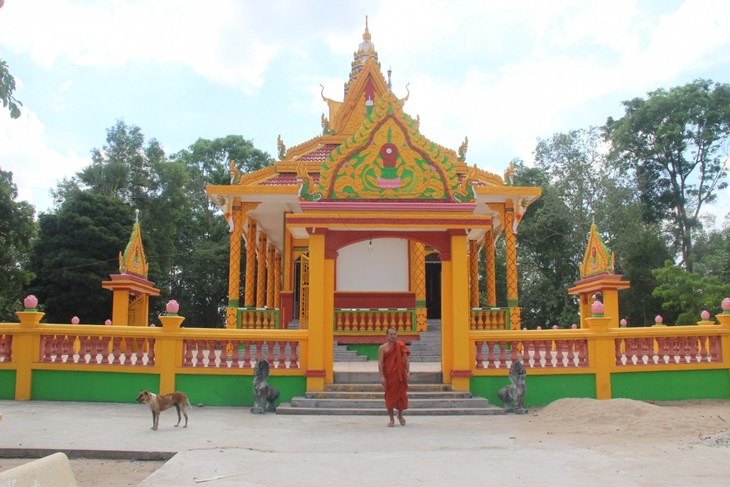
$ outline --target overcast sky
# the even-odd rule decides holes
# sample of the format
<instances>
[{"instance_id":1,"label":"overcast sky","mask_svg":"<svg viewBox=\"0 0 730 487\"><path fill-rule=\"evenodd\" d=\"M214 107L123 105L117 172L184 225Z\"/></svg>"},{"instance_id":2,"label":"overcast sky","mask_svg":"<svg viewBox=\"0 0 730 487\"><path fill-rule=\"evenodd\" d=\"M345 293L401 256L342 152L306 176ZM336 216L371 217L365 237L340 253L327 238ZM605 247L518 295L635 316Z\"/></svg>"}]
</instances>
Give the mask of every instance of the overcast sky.
<instances>
[{"instance_id":1,"label":"overcast sky","mask_svg":"<svg viewBox=\"0 0 730 487\"><path fill-rule=\"evenodd\" d=\"M107 129L121 119L140 128L147 139L157 138L169 155L191 145L198 137L213 139L235 133L253 141L256 147L274 155L279 133L288 148L321 134L320 118L327 108L320 95L322 84L326 96L341 101L353 54L362 38L366 16L384 74L391 67L393 90L400 98L411 92L404 111L421 119L420 133L441 145L455 149L469 136L468 163L501 175L513 157L531 161L537 138L605 123L607 117L623 115L621 102L660 88L668 89L701 78L730 83L730 2L723 0L592 1L582 0L487 1L210 0L205 2L188 0L6 0L0 11L0 58L6 61L17 82L16 96L23 104L21 119L11 120L7 111L0 112L0 168L13 171L21 200L30 201L40 212L50 208L49 192L63 176L71 176L90 162L90 149L104 146ZM730 209L730 191L725 191L719 204L708 209L721 220Z\"/></svg>"}]
</instances>

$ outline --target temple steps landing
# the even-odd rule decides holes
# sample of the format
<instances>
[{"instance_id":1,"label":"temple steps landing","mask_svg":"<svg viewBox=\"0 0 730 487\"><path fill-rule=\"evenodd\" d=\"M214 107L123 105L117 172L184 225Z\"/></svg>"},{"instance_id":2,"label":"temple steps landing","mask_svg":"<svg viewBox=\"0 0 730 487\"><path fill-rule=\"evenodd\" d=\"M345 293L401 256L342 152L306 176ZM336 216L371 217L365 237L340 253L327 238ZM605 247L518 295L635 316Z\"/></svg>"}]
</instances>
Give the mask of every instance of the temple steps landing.
<instances>
[{"instance_id":1,"label":"temple steps landing","mask_svg":"<svg viewBox=\"0 0 730 487\"><path fill-rule=\"evenodd\" d=\"M280 404L277 408L277 414L300 415L385 415L385 404L376 363L372 362L335 363L334 383L325 386L325 390L308 392L303 396L295 397L289 402ZM482 397L476 397L467 391L454 391L451 385L443 383L439 363L413 363L409 391L409 408L406 414L416 416L471 415L493 415L504 414L503 408L495 406Z\"/></svg>"}]
</instances>

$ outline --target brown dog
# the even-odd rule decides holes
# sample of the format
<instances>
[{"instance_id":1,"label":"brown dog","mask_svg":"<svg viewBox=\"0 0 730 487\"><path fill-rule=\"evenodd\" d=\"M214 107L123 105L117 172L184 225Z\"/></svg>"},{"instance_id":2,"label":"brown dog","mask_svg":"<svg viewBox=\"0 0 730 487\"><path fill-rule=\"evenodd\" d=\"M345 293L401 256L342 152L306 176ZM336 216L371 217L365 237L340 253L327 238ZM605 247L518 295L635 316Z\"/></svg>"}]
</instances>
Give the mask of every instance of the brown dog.
<instances>
[{"instance_id":1,"label":"brown dog","mask_svg":"<svg viewBox=\"0 0 730 487\"><path fill-rule=\"evenodd\" d=\"M178 422L175 427L179 426L181 419L181 411L185 418L185 423L184 427L187 427L188 420L188 416L186 412L186 407L191 405L187 396L182 392L177 391L169 394L159 395L144 390L141 391L135 400L140 403L144 402L149 405L153 418L153 425L151 429L158 430L160 412L169 408L175 406L178 416Z\"/></svg>"}]
</instances>

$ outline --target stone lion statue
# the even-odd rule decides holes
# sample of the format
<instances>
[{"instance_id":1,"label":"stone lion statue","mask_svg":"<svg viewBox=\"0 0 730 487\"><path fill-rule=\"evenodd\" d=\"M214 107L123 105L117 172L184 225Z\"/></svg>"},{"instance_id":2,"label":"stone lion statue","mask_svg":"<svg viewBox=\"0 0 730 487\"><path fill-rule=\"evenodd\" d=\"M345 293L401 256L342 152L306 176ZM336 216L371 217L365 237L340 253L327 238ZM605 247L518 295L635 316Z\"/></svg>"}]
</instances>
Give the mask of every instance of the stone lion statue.
<instances>
[{"instance_id":1,"label":"stone lion statue","mask_svg":"<svg viewBox=\"0 0 730 487\"><path fill-rule=\"evenodd\" d=\"M513 412L516 414L525 414L528 412L524 407L524 399L526 387L526 370L520 360L514 362L510 368L509 377L511 384L502 388L498 392L498 397L503 402L505 412Z\"/></svg>"},{"instance_id":2,"label":"stone lion statue","mask_svg":"<svg viewBox=\"0 0 730 487\"><path fill-rule=\"evenodd\" d=\"M254 369L254 380L253 384L254 402L254 406L251 410L251 413L258 414L263 414L266 412L276 412L275 402L278 398L280 394L279 390L267 383L270 368L267 360L261 359L256 362Z\"/></svg>"}]
</instances>

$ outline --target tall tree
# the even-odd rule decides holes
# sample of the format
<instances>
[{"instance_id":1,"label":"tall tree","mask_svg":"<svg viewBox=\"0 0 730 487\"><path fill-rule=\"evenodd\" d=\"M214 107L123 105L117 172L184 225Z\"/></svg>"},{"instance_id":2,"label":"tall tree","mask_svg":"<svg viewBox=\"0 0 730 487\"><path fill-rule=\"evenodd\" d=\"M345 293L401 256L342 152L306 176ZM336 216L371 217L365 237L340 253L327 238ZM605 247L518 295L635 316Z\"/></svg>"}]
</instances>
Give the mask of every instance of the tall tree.
<instances>
[{"instance_id":1,"label":"tall tree","mask_svg":"<svg viewBox=\"0 0 730 487\"><path fill-rule=\"evenodd\" d=\"M179 236L184 231L180 226L189 216L189 200L185 193L188 176L185 168L182 164L167 161L164 151L156 138L146 141L141 129L137 126L126 124L122 119L107 130L106 143L101 149L95 147L91 152L93 162L71 179L66 179L58 185L55 195L56 204L62 203L66 195L82 190L118 200L140 211L140 222L147 259L150 265L148 277L160 287L162 299L167 299L171 283L174 279L174 267ZM157 310L151 309L151 318L157 314Z\"/></svg>"},{"instance_id":2,"label":"tall tree","mask_svg":"<svg viewBox=\"0 0 730 487\"><path fill-rule=\"evenodd\" d=\"M692 256L693 236L700 225L698 216L704 204L714 202L719 191L726 187L728 153L723 149L730 135L730 85L700 79L686 85L673 88L668 91L661 89L649 92L646 99L638 98L622 102L626 113L619 119L608 118L604 133L611 144L611 156L635 176L639 189L646 221L664 221L675 251L688 272L692 272L693 266Z\"/></svg>"},{"instance_id":3,"label":"tall tree","mask_svg":"<svg viewBox=\"0 0 730 487\"><path fill-rule=\"evenodd\" d=\"M190 213L185 226L178 235L180 252L175 267L174 280L171 284L171 292L179 301L187 304L186 312L187 320L192 326L219 327L224 326L228 278L228 261L230 242L227 224L217 208L209 199L205 190L206 184L226 184L230 182L230 161L234 159L237 170L244 174L260 169L273 163L273 159L267 154L255 148L251 142L237 135L231 135L211 140L199 139L187 149L172 156L173 161L184 166L189 177L184 189L190 200ZM241 265L243 273L246 265Z\"/></svg>"},{"instance_id":4,"label":"tall tree","mask_svg":"<svg viewBox=\"0 0 730 487\"><path fill-rule=\"evenodd\" d=\"M521 285L520 298L524 316L543 326L556 324L566 326L577 321L578 306L575 298L568 295L567 290L580 278L579 266L582 261L591 224L596 223L605 243L616 255L616 270L632 282L632 287L620 294L622 316L637 325L649 322L661 308L660 299L650 298L656 283L652 270L662 265L668 254L656 226L644 223L638 216L641 208L631 181L622 177L617 167L609 164L598 128L591 128L556 134L547 139L539 139L535 151L536 168L517 167L516 178L521 185L539 185L544 195L530 207L519 228L518 241L520 246L519 265Z\"/></svg>"},{"instance_id":5,"label":"tall tree","mask_svg":"<svg viewBox=\"0 0 730 487\"><path fill-rule=\"evenodd\" d=\"M128 242L133 222L133 209L117 198L80 191L68 195L60 209L54 214L41 214L39 220L39 239L32 252L31 266L37 277L32 284L32 290L43 304L47 319L51 322L68 323L72 316L78 316L85 323L100 323L111 316L111 294L101 288L101 282L118 271L118 253Z\"/></svg>"},{"instance_id":6,"label":"tall tree","mask_svg":"<svg viewBox=\"0 0 730 487\"><path fill-rule=\"evenodd\" d=\"M20 302L23 291L34 275L28 270L28 257L31 246L31 240L35 233L34 208L26 202L16 202L17 196L17 188L12 179L12 173L0 170L0 321L16 321L15 311L20 311Z\"/></svg>"}]
</instances>

